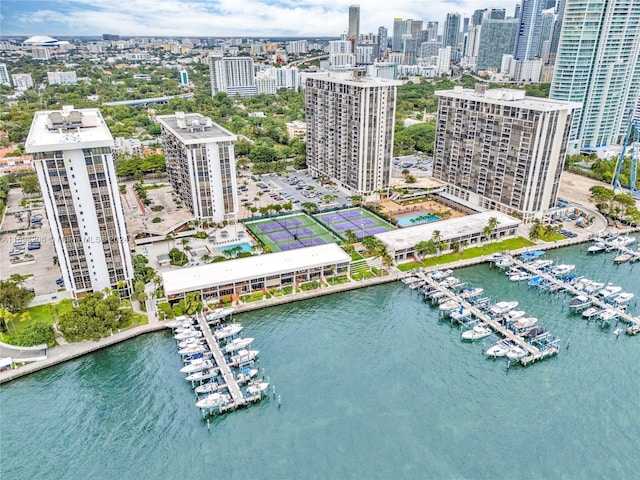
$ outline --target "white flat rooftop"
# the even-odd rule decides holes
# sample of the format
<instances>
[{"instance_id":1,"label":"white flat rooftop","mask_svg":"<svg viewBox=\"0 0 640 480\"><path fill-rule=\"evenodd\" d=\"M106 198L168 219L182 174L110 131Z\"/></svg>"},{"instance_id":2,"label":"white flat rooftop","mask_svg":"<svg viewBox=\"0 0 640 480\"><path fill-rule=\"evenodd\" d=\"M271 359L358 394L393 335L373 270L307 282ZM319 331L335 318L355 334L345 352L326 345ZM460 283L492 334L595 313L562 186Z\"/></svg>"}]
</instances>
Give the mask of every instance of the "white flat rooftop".
<instances>
[{"instance_id":1,"label":"white flat rooftop","mask_svg":"<svg viewBox=\"0 0 640 480\"><path fill-rule=\"evenodd\" d=\"M521 221L496 211L488 211L480 213L452 219L439 221L403 228L374 235L377 238L389 246L395 251L407 249L411 249L419 242L433 239L433 231L439 230L442 240L450 240L482 232L488 222L489 218L494 217L498 220L498 228L508 226L514 226L520 225Z\"/></svg>"},{"instance_id":2,"label":"white flat rooftop","mask_svg":"<svg viewBox=\"0 0 640 480\"><path fill-rule=\"evenodd\" d=\"M446 97L476 101L484 103L500 105L534 110L543 111L571 110L581 108L582 104L578 102L571 102L538 97L522 96L523 91L512 89L491 89L484 93L479 93L472 89L459 88L451 90L441 90L435 91L435 95L441 97Z\"/></svg>"},{"instance_id":3,"label":"white flat rooftop","mask_svg":"<svg viewBox=\"0 0 640 480\"><path fill-rule=\"evenodd\" d=\"M231 260L200 266L183 268L161 272L166 295L174 295L203 289L216 286L234 283L267 276L287 273L310 268L350 262L352 258L335 243L322 245Z\"/></svg>"},{"instance_id":4,"label":"white flat rooftop","mask_svg":"<svg viewBox=\"0 0 640 480\"><path fill-rule=\"evenodd\" d=\"M178 125L178 119L175 114L156 116L157 120L169 130L185 144L194 144L210 142L229 141L234 141L238 138L234 134L213 122L208 118L200 114L189 113L184 115L186 128L180 128ZM194 126L194 121L197 121L197 126Z\"/></svg>"},{"instance_id":5,"label":"white flat rooftop","mask_svg":"<svg viewBox=\"0 0 640 480\"><path fill-rule=\"evenodd\" d=\"M58 112L62 114L63 110L39 111L35 113L25 145L25 151L29 153L99 147L111 147L113 143L113 138L98 108L75 109L88 118L88 123L95 126L91 126L69 129L49 129L48 118L51 113Z\"/></svg>"}]
</instances>

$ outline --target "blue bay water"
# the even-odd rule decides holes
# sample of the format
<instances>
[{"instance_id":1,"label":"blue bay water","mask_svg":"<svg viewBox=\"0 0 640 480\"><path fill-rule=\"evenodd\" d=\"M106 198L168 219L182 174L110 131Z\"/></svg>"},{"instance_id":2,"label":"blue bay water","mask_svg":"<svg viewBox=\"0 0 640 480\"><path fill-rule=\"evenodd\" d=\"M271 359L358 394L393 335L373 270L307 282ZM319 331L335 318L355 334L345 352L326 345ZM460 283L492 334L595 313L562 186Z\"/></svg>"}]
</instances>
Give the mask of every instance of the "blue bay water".
<instances>
[{"instance_id":1,"label":"blue bay water","mask_svg":"<svg viewBox=\"0 0 640 480\"><path fill-rule=\"evenodd\" d=\"M419 294L398 283L364 289L239 315L235 319L244 325L243 335L257 338L254 345L261 350L260 365L282 399L281 407L273 396L249 408L211 419L209 428L194 405L195 395L179 370L181 363L170 332L151 334L7 384L0 389L0 476L3 480L48 478L137 479L186 478L267 479L334 478L338 479L429 478L509 479L514 478L637 478L640 467L640 337L619 336L567 311L568 297L548 295L508 281L498 270L484 265L458 270L455 275L484 289L495 300L519 300L520 307L563 340L559 356L525 368L506 368L505 362L488 359L481 353L494 339L472 344L460 342L460 330L438 319L438 311L421 300ZM576 274L615 283L640 296L640 264L613 266L611 254L586 256L586 245L548 252L546 256L578 265ZM637 298L631 301L631 311L640 314Z\"/></svg>"}]
</instances>

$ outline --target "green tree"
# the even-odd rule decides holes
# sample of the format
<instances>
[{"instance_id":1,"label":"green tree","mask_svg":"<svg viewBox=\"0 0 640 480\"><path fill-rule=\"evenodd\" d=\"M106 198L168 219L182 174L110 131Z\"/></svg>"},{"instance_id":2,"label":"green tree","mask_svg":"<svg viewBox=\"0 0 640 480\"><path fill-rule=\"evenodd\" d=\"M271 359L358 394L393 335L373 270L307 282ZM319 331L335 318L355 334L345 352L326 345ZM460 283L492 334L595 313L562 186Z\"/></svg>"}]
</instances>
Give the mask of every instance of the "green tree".
<instances>
[{"instance_id":1,"label":"green tree","mask_svg":"<svg viewBox=\"0 0 640 480\"><path fill-rule=\"evenodd\" d=\"M54 342L55 338L55 333L52 326L44 320L35 320L27 325L22 332L12 338L12 343L17 345L26 346L33 346L43 344L50 344ZM25 315L29 315L25 311Z\"/></svg>"},{"instance_id":2,"label":"green tree","mask_svg":"<svg viewBox=\"0 0 640 480\"><path fill-rule=\"evenodd\" d=\"M101 292L93 292L86 295L76 302L74 309L61 315L59 323L59 329L68 340L75 341L86 339L96 339L109 335L115 330L123 328L130 325L133 314L130 309L122 308L117 292L112 292L106 295Z\"/></svg>"},{"instance_id":3,"label":"green tree","mask_svg":"<svg viewBox=\"0 0 640 480\"><path fill-rule=\"evenodd\" d=\"M40 192L40 188L38 179L36 174L29 174L31 175L26 175L22 177L22 189L25 194L34 194Z\"/></svg>"},{"instance_id":4,"label":"green tree","mask_svg":"<svg viewBox=\"0 0 640 480\"><path fill-rule=\"evenodd\" d=\"M423 257L427 255L435 255L438 251L436 243L433 239L429 239L431 240L418 242L415 246L414 249L417 255Z\"/></svg>"},{"instance_id":5,"label":"green tree","mask_svg":"<svg viewBox=\"0 0 640 480\"><path fill-rule=\"evenodd\" d=\"M316 203L312 202L305 202L301 204L301 205L306 212L311 213L316 213L318 210L318 206Z\"/></svg>"},{"instance_id":6,"label":"green tree","mask_svg":"<svg viewBox=\"0 0 640 480\"><path fill-rule=\"evenodd\" d=\"M248 156L250 160L254 163L266 163L275 162L277 159L277 155L275 149L271 146L266 145L258 145L253 148L252 149Z\"/></svg>"},{"instance_id":7,"label":"green tree","mask_svg":"<svg viewBox=\"0 0 640 480\"><path fill-rule=\"evenodd\" d=\"M170 260L170 264L176 266L182 266L188 263L188 258L186 253L174 247L170 250L169 254Z\"/></svg>"},{"instance_id":8,"label":"green tree","mask_svg":"<svg viewBox=\"0 0 640 480\"><path fill-rule=\"evenodd\" d=\"M18 313L24 310L36 294L21 286L22 281L9 280L0 280L0 308L4 308L13 313Z\"/></svg>"}]
</instances>

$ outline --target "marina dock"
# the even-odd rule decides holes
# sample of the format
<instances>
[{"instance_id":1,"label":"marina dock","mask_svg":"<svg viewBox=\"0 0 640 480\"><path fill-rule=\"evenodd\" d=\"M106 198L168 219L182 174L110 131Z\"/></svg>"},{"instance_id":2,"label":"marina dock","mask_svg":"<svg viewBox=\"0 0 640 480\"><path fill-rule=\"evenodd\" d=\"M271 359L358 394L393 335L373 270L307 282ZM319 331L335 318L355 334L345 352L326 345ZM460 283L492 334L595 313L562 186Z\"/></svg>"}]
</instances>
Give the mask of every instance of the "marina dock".
<instances>
[{"instance_id":1,"label":"marina dock","mask_svg":"<svg viewBox=\"0 0 640 480\"><path fill-rule=\"evenodd\" d=\"M554 355L558 353L558 348L555 346L545 350L541 350L525 341L522 337L518 335L506 328L497 320L485 313L477 307L442 285L432 278L420 272L418 275L428 285L430 290L438 292L441 297L446 297L457 302L465 309L469 310L481 323L489 327L496 333L528 352L528 355L518 361L524 366Z\"/></svg>"}]
</instances>

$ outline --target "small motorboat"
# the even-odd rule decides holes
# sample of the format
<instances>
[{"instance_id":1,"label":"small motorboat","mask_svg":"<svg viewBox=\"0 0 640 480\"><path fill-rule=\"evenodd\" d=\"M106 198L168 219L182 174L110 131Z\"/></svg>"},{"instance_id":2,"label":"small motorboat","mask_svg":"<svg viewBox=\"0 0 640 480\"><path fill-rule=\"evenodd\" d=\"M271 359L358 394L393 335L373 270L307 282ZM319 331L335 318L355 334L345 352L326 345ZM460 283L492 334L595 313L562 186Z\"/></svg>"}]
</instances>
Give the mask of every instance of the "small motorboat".
<instances>
[{"instance_id":1,"label":"small motorboat","mask_svg":"<svg viewBox=\"0 0 640 480\"><path fill-rule=\"evenodd\" d=\"M174 338L179 341L184 340L191 338L198 338L203 336L203 332L199 330L194 329L190 329L181 332L174 335Z\"/></svg>"},{"instance_id":2,"label":"small motorboat","mask_svg":"<svg viewBox=\"0 0 640 480\"><path fill-rule=\"evenodd\" d=\"M459 303L456 300L450 299L439 305L439 310L442 312L449 312L456 309L460 307Z\"/></svg>"},{"instance_id":3,"label":"small motorboat","mask_svg":"<svg viewBox=\"0 0 640 480\"><path fill-rule=\"evenodd\" d=\"M450 315L451 319L456 321L469 317L472 313L471 311L465 308L461 307L458 310L452 311Z\"/></svg>"},{"instance_id":4,"label":"small motorboat","mask_svg":"<svg viewBox=\"0 0 640 480\"><path fill-rule=\"evenodd\" d=\"M180 369L180 372L184 373L188 373L188 374L215 367L215 363L209 359L199 358L194 360Z\"/></svg>"},{"instance_id":5,"label":"small motorboat","mask_svg":"<svg viewBox=\"0 0 640 480\"><path fill-rule=\"evenodd\" d=\"M230 337L236 335L242 331L242 325L238 324L229 324L215 330L214 335L219 340Z\"/></svg>"},{"instance_id":6,"label":"small motorboat","mask_svg":"<svg viewBox=\"0 0 640 480\"><path fill-rule=\"evenodd\" d=\"M549 259L541 259L533 261L529 264L530 266L542 271L546 270L553 265L554 261Z\"/></svg>"},{"instance_id":7,"label":"small motorboat","mask_svg":"<svg viewBox=\"0 0 640 480\"><path fill-rule=\"evenodd\" d=\"M225 388L225 385L220 385L216 382L214 381L210 381L212 382L205 383L196 387L194 391L198 394L202 394L211 393L218 391L220 389Z\"/></svg>"},{"instance_id":8,"label":"small motorboat","mask_svg":"<svg viewBox=\"0 0 640 480\"><path fill-rule=\"evenodd\" d=\"M635 242L635 238L628 235L621 235L609 241L610 246L616 248L624 247L631 244Z\"/></svg>"},{"instance_id":9,"label":"small motorboat","mask_svg":"<svg viewBox=\"0 0 640 480\"><path fill-rule=\"evenodd\" d=\"M587 252L590 253L594 254L599 253L605 251L608 247L608 246L605 242L597 241L599 242L595 242L592 246L588 247Z\"/></svg>"},{"instance_id":10,"label":"small motorboat","mask_svg":"<svg viewBox=\"0 0 640 480\"><path fill-rule=\"evenodd\" d=\"M230 315L234 312L234 308L218 308L208 313L205 317L207 322L215 322L224 318Z\"/></svg>"},{"instance_id":11,"label":"small motorboat","mask_svg":"<svg viewBox=\"0 0 640 480\"><path fill-rule=\"evenodd\" d=\"M237 354L231 357L231 362L239 365L240 364L252 362L259 354L259 350L250 350L242 349L237 352Z\"/></svg>"},{"instance_id":12,"label":"small motorboat","mask_svg":"<svg viewBox=\"0 0 640 480\"><path fill-rule=\"evenodd\" d=\"M619 315L617 310L613 309L605 309L599 314L598 318L603 321L605 322L609 322L612 320L616 319Z\"/></svg>"},{"instance_id":13,"label":"small motorboat","mask_svg":"<svg viewBox=\"0 0 640 480\"><path fill-rule=\"evenodd\" d=\"M476 325L471 329L466 331L461 334L461 338L464 340L469 340L473 341L474 340L484 338L490 335L492 332L491 328L485 325Z\"/></svg>"},{"instance_id":14,"label":"small motorboat","mask_svg":"<svg viewBox=\"0 0 640 480\"><path fill-rule=\"evenodd\" d=\"M616 286L610 283L608 285L597 293L597 296L604 299L612 298L618 296L622 290L622 287Z\"/></svg>"},{"instance_id":15,"label":"small motorboat","mask_svg":"<svg viewBox=\"0 0 640 480\"><path fill-rule=\"evenodd\" d=\"M219 407L230 403L230 396L219 392L216 392L196 402L196 407L203 409Z\"/></svg>"},{"instance_id":16,"label":"small motorboat","mask_svg":"<svg viewBox=\"0 0 640 480\"><path fill-rule=\"evenodd\" d=\"M586 285L583 289L584 293L589 294L587 295L592 295L596 293L604 287L604 283L593 281L588 285Z\"/></svg>"},{"instance_id":17,"label":"small motorboat","mask_svg":"<svg viewBox=\"0 0 640 480\"><path fill-rule=\"evenodd\" d=\"M206 380L213 378L218 374L219 370L217 367L212 369L206 369L195 372L187 376L185 380L193 382L198 382Z\"/></svg>"},{"instance_id":18,"label":"small motorboat","mask_svg":"<svg viewBox=\"0 0 640 480\"><path fill-rule=\"evenodd\" d=\"M203 344L193 344L179 350L178 353L183 356L193 355L196 354L203 353L207 351L208 351L208 346L207 346Z\"/></svg>"},{"instance_id":19,"label":"small motorboat","mask_svg":"<svg viewBox=\"0 0 640 480\"><path fill-rule=\"evenodd\" d=\"M559 277L567 275L574 270L575 270L575 265L569 264L560 264L553 268L549 272L551 275Z\"/></svg>"},{"instance_id":20,"label":"small motorboat","mask_svg":"<svg viewBox=\"0 0 640 480\"><path fill-rule=\"evenodd\" d=\"M268 389L269 385L269 383L265 382L253 381L255 382L251 382L247 388L247 393L250 395L256 395L260 394L264 392Z\"/></svg>"},{"instance_id":21,"label":"small motorboat","mask_svg":"<svg viewBox=\"0 0 640 480\"><path fill-rule=\"evenodd\" d=\"M634 294L632 293L623 292L615 297L613 300L613 304L616 305L623 305L628 303L634 296Z\"/></svg>"},{"instance_id":22,"label":"small motorboat","mask_svg":"<svg viewBox=\"0 0 640 480\"><path fill-rule=\"evenodd\" d=\"M510 255L506 255L496 262L495 263L496 266L500 268L507 268L514 264L514 259Z\"/></svg>"},{"instance_id":23,"label":"small motorboat","mask_svg":"<svg viewBox=\"0 0 640 480\"><path fill-rule=\"evenodd\" d=\"M192 337L178 342L177 344L180 349L188 347L188 346L204 344L207 343L205 339L201 337Z\"/></svg>"},{"instance_id":24,"label":"small motorboat","mask_svg":"<svg viewBox=\"0 0 640 480\"><path fill-rule=\"evenodd\" d=\"M512 281L522 281L529 280L532 278L532 274L525 272L521 272L517 274L509 276L509 280Z\"/></svg>"},{"instance_id":25,"label":"small motorboat","mask_svg":"<svg viewBox=\"0 0 640 480\"><path fill-rule=\"evenodd\" d=\"M590 307L582 312L582 316L585 318L590 318L595 316L600 312L600 308L596 307Z\"/></svg>"},{"instance_id":26,"label":"small motorboat","mask_svg":"<svg viewBox=\"0 0 640 480\"><path fill-rule=\"evenodd\" d=\"M545 279L544 278L539 276L535 276L528 281L527 285L530 287L537 287L542 283L543 283Z\"/></svg>"},{"instance_id":27,"label":"small motorboat","mask_svg":"<svg viewBox=\"0 0 640 480\"><path fill-rule=\"evenodd\" d=\"M519 319L525 316L526 312L525 311L511 310L504 314L503 317L507 322L511 322L515 320Z\"/></svg>"},{"instance_id":28,"label":"small motorboat","mask_svg":"<svg viewBox=\"0 0 640 480\"><path fill-rule=\"evenodd\" d=\"M183 316L179 316L181 317L178 317L173 320L167 322L163 325L167 328L174 329L182 327L185 327L193 325L193 320L189 317Z\"/></svg>"},{"instance_id":29,"label":"small motorboat","mask_svg":"<svg viewBox=\"0 0 640 480\"><path fill-rule=\"evenodd\" d=\"M569 308L573 309L577 309L582 308L589 306L592 302L591 298L585 295L577 295L569 301Z\"/></svg>"},{"instance_id":30,"label":"small motorboat","mask_svg":"<svg viewBox=\"0 0 640 480\"><path fill-rule=\"evenodd\" d=\"M500 340L486 351L487 356L497 357L501 357L506 355L508 351L510 351L515 345L511 341L507 340Z\"/></svg>"},{"instance_id":31,"label":"small motorboat","mask_svg":"<svg viewBox=\"0 0 640 480\"><path fill-rule=\"evenodd\" d=\"M507 358L511 360L516 360L523 357L527 355L528 352L523 348L517 345L512 348L506 353Z\"/></svg>"},{"instance_id":32,"label":"small motorboat","mask_svg":"<svg viewBox=\"0 0 640 480\"><path fill-rule=\"evenodd\" d=\"M253 369L245 368L237 375L236 380L238 384L240 384L249 382L251 378L255 377L258 373L258 369Z\"/></svg>"},{"instance_id":33,"label":"small motorboat","mask_svg":"<svg viewBox=\"0 0 640 480\"><path fill-rule=\"evenodd\" d=\"M440 280L444 279L453 273L453 269L447 269L445 270L436 270L429 273L428 276L435 280Z\"/></svg>"},{"instance_id":34,"label":"small motorboat","mask_svg":"<svg viewBox=\"0 0 640 480\"><path fill-rule=\"evenodd\" d=\"M468 288L463 290L459 295L462 298L466 299L470 299L482 294L484 291L484 289L480 287L474 287L472 288Z\"/></svg>"},{"instance_id":35,"label":"small motorboat","mask_svg":"<svg viewBox=\"0 0 640 480\"><path fill-rule=\"evenodd\" d=\"M249 346L253 343L254 339L250 337L245 339L241 338L237 338L226 344L223 348L224 353L231 353L237 350L243 349Z\"/></svg>"},{"instance_id":36,"label":"small motorboat","mask_svg":"<svg viewBox=\"0 0 640 480\"><path fill-rule=\"evenodd\" d=\"M489 313L496 316L503 315L511 310L515 309L518 305L518 301L502 301L495 304L489 308Z\"/></svg>"}]
</instances>

